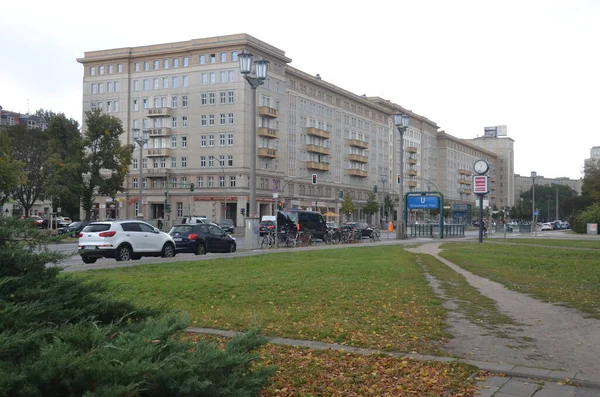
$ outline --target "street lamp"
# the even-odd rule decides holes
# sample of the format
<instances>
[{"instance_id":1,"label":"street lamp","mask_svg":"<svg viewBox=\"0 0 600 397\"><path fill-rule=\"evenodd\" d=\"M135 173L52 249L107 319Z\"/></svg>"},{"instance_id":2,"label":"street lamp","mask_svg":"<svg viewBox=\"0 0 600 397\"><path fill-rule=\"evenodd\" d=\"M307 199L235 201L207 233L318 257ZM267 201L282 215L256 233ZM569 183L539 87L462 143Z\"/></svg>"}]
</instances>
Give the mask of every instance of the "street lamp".
<instances>
[{"instance_id":1,"label":"street lamp","mask_svg":"<svg viewBox=\"0 0 600 397\"><path fill-rule=\"evenodd\" d=\"M219 165L223 171L224 179L225 196L224 198L225 214L224 218L227 218L227 179L225 173L224 167L220 160L216 158L217 157L211 155L210 158L214 158L213 159L218 161Z\"/></svg>"},{"instance_id":2,"label":"street lamp","mask_svg":"<svg viewBox=\"0 0 600 397\"><path fill-rule=\"evenodd\" d=\"M250 242L250 249L258 248L258 233L253 238L253 232L258 226L258 217L256 197L256 171L257 149L257 110L256 103L257 87L263 84L267 76L268 64L268 60L258 60L254 61L255 69L255 76L251 76L253 59L253 54L243 52L238 55L240 71L246 80L250 85L252 90L251 101L251 113L252 117L251 130L251 160L250 183L250 202L249 213L247 219L245 235L246 237L246 242Z\"/></svg>"},{"instance_id":3,"label":"street lamp","mask_svg":"<svg viewBox=\"0 0 600 397\"><path fill-rule=\"evenodd\" d=\"M397 239L405 239L406 237L404 221L404 159L404 142L403 137L405 132L409 125L409 116L404 114L394 114L394 123L400 134L400 168L399 175L400 173L399 194L399 207L397 210L397 226L396 235Z\"/></svg>"},{"instance_id":4,"label":"street lamp","mask_svg":"<svg viewBox=\"0 0 600 397\"><path fill-rule=\"evenodd\" d=\"M534 236L537 236L537 225L535 212L535 178L537 177L537 173L534 171L531 172L532 184L532 225Z\"/></svg>"},{"instance_id":5,"label":"street lamp","mask_svg":"<svg viewBox=\"0 0 600 397\"><path fill-rule=\"evenodd\" d=\"M143 170L142 164L143 158L142 159L143 151L143 147L149 140L139 137L134 139L139 146L139 162L138 166L139 170L139 182L138 180L139 185L138 206L138 214L143 220L143 213L142 200L143 190L142 186Z\"/></svg>"}]
</instances>

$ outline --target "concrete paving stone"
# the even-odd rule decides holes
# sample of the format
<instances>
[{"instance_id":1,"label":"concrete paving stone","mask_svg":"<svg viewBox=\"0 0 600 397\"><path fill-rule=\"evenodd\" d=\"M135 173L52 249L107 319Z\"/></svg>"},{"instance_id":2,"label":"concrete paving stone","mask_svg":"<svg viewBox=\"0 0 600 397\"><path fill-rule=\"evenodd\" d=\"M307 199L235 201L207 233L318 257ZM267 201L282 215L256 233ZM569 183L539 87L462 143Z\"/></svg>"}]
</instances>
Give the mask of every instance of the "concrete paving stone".
<instances>
[{"instance_id":1,"label":"concrete paving stone","mask_svg":"<svg viewBox=\"0 0 600 397\"><path fill-rule=\"evenodd\" d=\"M454 362L458 360L456 358L448 357L437 357L436 356L435 361L446 362Z\"/></svg>"},{"instance_id":2,"label":"concrete paving stone","mask_svg":"<svg viewBox=\"0 0 600 397\"><path fill-rule=\"evenodd\" d=\"M501 387L500 392L510 394L514 396L519 396L528 397L532 396L541 386L537 383L528 379L516 378L511 378L505 385Z\"/></svg>"},{"instance_id":3,"label":"concrete paving stone","mask_svg":"<svg viewBox=\"0 0 600 397\"><path fill-rule=\"evenodd\" d=\"M500 391L493 395L495 397L523 397L523 395L519 394L513 394L505 393L501 391ZM525 397L530 397L533 395L528 395Z\"/></svg>"},{"instance_id":4,"label":"concrete paving stone","mask_svg":"<svg viewBox=\"0 0 600 397\"><path fill-rule=\"evenodd\" d=\"M577 373L574 378L571 378L574 380L587 381L595 383L600 385L600 376L598 375L589 375L578 373Z\"/></svg>"},{"instance_id":5,"label":"concrete paving stone","mask_svg":"<svg viewBox=\"0 0 600 397\"><path fill-rule=\"evenodd\" d=\"M486 379L483 383L488 386L493 387L501 387L507 383L510 379L509 377L493 376L491 377Z\"/></svg>"},{"instance_id":6,"label":"concrete paving stone","mask_svg":"<svg viewBox=\"0 0 600 397\"><path fill-rule=\"evenodd\" d=\"M514 368L514 365L482 361L472 360L460 360L460 361L479 367L480 369L490 371L488 372L501 373L508 372Z\"/></svg>"},{"instance_id":7,"label":"concrete paving stone","mask_svg":"<svg viewBox=\"0 0 600 397\"><path fill-rule=\"evenodd\" d=\"M490 397L494 396L496 392L501 388L497 386L486 387L485 388L483 384L480 384L479 387L478 394L475 395L478 397Z\"/></svg>"},{"instance_id":8,"label":"concrete paving stone","mask_svg":"<svg viewBox=\"0 0 600 397\"><path fill-rule=\"evenodd\" d=\"M408 358L410 358L418 360L423 360L432 361L436 360L437 356L430 355L412 354L407 354L403 357Z\"/></svg>"},{"instance_id":9,"label":"concrete paving stone","mask_svg":"<svg viewBox=\"0 0 600 397\"><path fill-rule=\"evenodd\" d=\"M600 389L594 388L585 388L579 387L578 389L577 387L575 392L574 397L600 397Z\"/></svg>"},{"instance_id":10,"label":"concrete paving stone","mask_svg":"<svg viewBox=\"0 0 600 397\"><path fill-rule=\"evenodd\" d=\"M549 382L545 382L542 389L535 394L535 397L574 397L576 391L576 387L567 385L561 385L554 383Z\"/></svg>"},{"instance_id":11,"label":"concrete paving stone","mask_svg":"<svg viewBox=\"0 0 600 397\"><path fill-rule=\"evenodd\" d=\"M550 374L551 370L529 367L519 366L515 366L511 371L511 373L517 374L520 376L542 377L546 376Z\"/></svg>"},{"instance_id":12,"label":"concrete paving stone","mask_svg":"<svg viewBox=\"0 0 600 397\"><path fill-rule=\"evenodd\" d=\"M572 379L576 376L576 372L562 371L551 371L548 377L554 379L564 380L568 379Z\"/></svg>"}]
</instances>

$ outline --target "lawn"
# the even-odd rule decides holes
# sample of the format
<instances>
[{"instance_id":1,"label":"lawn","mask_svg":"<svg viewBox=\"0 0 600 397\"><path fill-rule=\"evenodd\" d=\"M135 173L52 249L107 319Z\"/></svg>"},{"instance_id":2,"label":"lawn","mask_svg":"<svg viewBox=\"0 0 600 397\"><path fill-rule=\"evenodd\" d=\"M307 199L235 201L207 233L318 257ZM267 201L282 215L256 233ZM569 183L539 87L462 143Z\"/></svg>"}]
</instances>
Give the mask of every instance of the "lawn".
<instances>
[{"instance_id":1,"label":"lawn","mask_svg":"<svg viewBox=\"0 0 600 397\"><path fill-rule=\"evenodd\" d=\"M600 240L569 240L565 239L521 238L510 238L512 239L504 240L494 239L486 240L486 242L493 243L523 244L529 244L560 247L581 248L600 249Z\"/></svg>"},{"instance_id":2,"label":"lawn","mask_svg":"<svg viewBox=\"0 0 600 397\"><path fill-rule=\"evenodd\" d=\"M242 331L259 326L264 335L339 343L354 346L404 352L435 353L439 351L439 342L446 338L445 310L429 286L413 254L406 252L399 246L296 252L229 259L166 263L88 272L77 277L103 278L123 287L120 294L141 304L182 310L190 313L194 326Z\"/></svg>"},{"instance_id":3,"label":"lawn","mask_svg":"<svg viewBox=\"0 0 600 397\"><path fill-rule=\"evenodd\" d=\"M505 244L491 244L470 243L446 243L441 246L443 250L440 255L473 273L500 283L513 290L526 293L543 300L576 308L600 320L600 256L597 252L589 250L578 250Z\"/></svg>"}]
</instances>

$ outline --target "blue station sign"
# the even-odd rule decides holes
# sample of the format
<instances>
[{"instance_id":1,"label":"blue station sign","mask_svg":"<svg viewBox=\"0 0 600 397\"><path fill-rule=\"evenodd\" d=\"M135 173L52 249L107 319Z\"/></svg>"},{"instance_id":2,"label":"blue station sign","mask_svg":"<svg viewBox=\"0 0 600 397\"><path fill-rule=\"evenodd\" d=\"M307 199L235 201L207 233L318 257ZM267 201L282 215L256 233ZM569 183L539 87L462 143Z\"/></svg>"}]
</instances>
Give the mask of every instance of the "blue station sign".
<instances>
[{"instance_id":1,"label":"blue station sign","mask_svg":"<svg viewBox=\"0 0 600 397\"><path fill-rule=\"evenodd\" d=\"M410 209L439 209L439 196L425 196L427 195L411 196L409 195L407 198L407 207Z\"/></svg>"}]
</instances>

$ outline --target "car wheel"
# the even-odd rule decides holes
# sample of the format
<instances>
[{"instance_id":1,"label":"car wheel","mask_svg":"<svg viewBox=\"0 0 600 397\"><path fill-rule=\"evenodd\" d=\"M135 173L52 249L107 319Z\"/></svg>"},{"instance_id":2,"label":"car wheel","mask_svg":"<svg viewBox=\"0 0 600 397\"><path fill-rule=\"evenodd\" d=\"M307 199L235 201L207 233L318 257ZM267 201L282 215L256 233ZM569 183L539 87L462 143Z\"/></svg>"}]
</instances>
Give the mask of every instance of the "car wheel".
<instances>
[{"instance_id":1,"label":"car wheel","mask_svg":"<svg viewBox=\"0 0 600 397\"><path fill-rule=\"evenodd\" d=\"M175 247L172 245L174 244L166 243L164 245L161 253L161 257L168 258L174 257L175 255Z\"/></svg>"},{"instance_id":2,"label":"car wheel","mask_svg":"<svg viewBox=\"0 0 600 397\"><path fill-rule=\"evenodd\" d=\"M90 257L86 256L82 256L82 259L84 263L89 264L95 263L97 260L97 258Z\"/></svg>"},{"instance_id":3,"label":"car wheel","mask_svg":"<svg viewBox=\"0 0 600 397\"><path fill-rule=\"evenodd\" d=\"M236 250L236 244L232 242L229 245L229 250L228 252L230 253L234 253Z\"/></svg>"},{"instance_id":4,"label":"car wheel","mask_svg":"<svg viewBox=\"0 0 600 397\"><path fill-rule=\"evenodd\" d=\"M206 248L206 247L203 243L199 243L196 248L195 255L204 255L207 253Z\"/></svg>"},{"instance_id":5,"label":"car wheel","mask_svg":"<svg viewBox=\"0 0 600 397\"><path fill-rule=\"evenodd\" d=\"M115 257L116 261L127 261L131 259L132 259L132 251L130 247L126 245L122 245L118 247Z\"/></svg>"}]
</instances>

